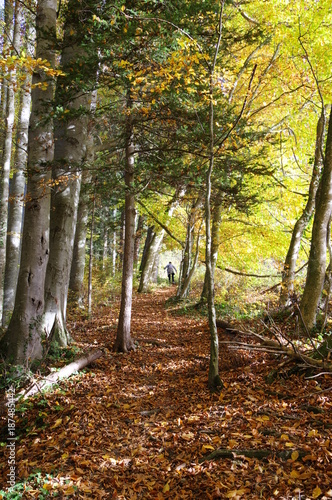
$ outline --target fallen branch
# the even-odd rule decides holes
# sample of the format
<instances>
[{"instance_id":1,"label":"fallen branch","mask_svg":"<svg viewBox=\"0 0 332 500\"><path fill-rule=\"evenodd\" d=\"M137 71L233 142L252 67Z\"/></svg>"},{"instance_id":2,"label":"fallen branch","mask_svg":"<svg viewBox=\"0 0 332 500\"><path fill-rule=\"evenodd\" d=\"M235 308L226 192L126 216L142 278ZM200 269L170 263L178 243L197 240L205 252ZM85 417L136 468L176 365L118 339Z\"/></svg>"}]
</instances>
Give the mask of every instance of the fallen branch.
<instances>
[{"instance_id":1,"label":"fallen branch","mask_svg":"<svg viewBox=\"0 0 332 500\"><path fill-rule=\"evenodd\" d=\"M65 378L67 378L76 372L87 366L97 359L101 357L103 353L99 350L95 350L88 353L88 354L65 366L58 371L53 373L46 377L33 382L30 386L26 392L22 392L18 394L17 400L22 399L24 400L33 395L52 385Z\"/></svg>"},{"instance_id":2,"label":"fallen branch","mask_svg":"<svg viewBox=\"0 0 332 500\"><path fill-rule=\"evenodd\" d=\"M259 344L249 344L240 342L228 341L224 341L220 343L229 344L230 347L241 349L256 350L277 355L285 355L294 360L303 362L306 366L323 369L328 372L332 372L332 364L325 361L326 360L313 358L307 354L302 352L291 343L292 347L285 346L281 342L272 340L261 335L258 335L253 332L248 332L257 338L259 338Z\"/></svg>"},{"instance_id":3,"label":"fallen branch","mask_svg":"<svg viewBox=\"0 0 332 500\"><path fill-rule=\"evenodd\" d=\"M278 451L270 449L248 449L250 450L242 449L236 449L232 450L226 449L218 449L207 455L199 459L199 463L209 460L213 460L221 458L228 458L232 459L244 457L249 458L263 459L271 455L275 455L275 456L284 460L292 459L292 453L297 453L297 458L302 458L311 454L307 451L301 450L290 450Z\"/></svg>"}]
</instances>

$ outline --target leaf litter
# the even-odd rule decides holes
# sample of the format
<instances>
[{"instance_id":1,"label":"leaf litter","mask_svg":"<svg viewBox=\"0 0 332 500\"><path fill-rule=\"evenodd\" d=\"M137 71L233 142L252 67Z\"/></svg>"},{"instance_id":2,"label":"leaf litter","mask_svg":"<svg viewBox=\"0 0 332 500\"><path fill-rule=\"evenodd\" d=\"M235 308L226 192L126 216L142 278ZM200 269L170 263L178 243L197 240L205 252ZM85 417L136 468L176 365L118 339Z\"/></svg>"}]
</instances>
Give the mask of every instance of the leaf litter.
<instances>
[{"instance_id":1,"label":"leaf litter","mask_svg":"<svg viewBox=\"0 0 332 500\"><path fill-rule=\"evenodd\" d=\"M53 391L31 398L17 414L16 473L18 482L22 483L21 496L7 498L60 498L129 500L196 499L332 499L332 414L328 375L311 380L296 374L278 378L268 385L265 378L277 363L276 358L264 353L229 350L222 345L220 355L221 376L224 386L220 393L211 394L207 387L210 341L207 321L201 318L176 315L164 307L171 290L165 289L149 294L135 296L133 305L132 336L137 342L137 350L125 355L112 352L118 313L118 304L100 308L92 319L73 320L72 327L75 344L87 350L95 346L103 350L103 356L84 371L59 384ZM5 444L0 469L1 484L6 485L8 470ZM7 419L2 415L3 425Z\"/></svg>"}]
</instances>

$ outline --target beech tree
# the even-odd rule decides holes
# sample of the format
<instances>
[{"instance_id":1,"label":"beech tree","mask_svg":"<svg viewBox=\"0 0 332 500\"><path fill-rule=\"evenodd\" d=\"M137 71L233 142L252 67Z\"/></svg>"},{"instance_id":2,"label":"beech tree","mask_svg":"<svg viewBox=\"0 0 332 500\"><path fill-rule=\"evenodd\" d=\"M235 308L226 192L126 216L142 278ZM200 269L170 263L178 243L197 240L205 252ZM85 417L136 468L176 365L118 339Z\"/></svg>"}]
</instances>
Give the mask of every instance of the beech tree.
<instances>
[{"instance_id":1,"label":"beech tree","mask_svg":"<svg viewBox=\"0 0 332 500\"><path fill-rule=\"evenodd\" d=\"M123 262L122 283L121 302L117 333L117 336L115 341L114 350L118 352L127 352L134 349L134 343L131 336L131 313L133 285L134 255L135 233L135 217L136 213L135 204L135 195L133 191L134 171L134 166L135 162L134 153L135 148L133 142L132 117L129 115L127 119L126 131L125 160L125 171L124 175L126 191L125 192L125 236ZM131 107L131 98L129 92L127 104L130 113Z\"/></svg>"},{"instance_id":2,"label":"beech tree","mask_svg":"<svg viewBox=\"0 0 332 500\"><path fill-rule=\"evenodd\" d=\"M69 340L69 336L66 327L66 316L67 298L73 249L83 165L87 155L88 127L88 122L92 98L92 92L96 77L97 69L93 70L86 48L86 36L82 37L81 32L77 34L76 27L78 22L87 24L92 17L92 8L89 1L84 2L75 0L70 0L66 6L64 31L63 48L61 58L61 71L67 76L58 76L55 97L56 112L55 129L55 143L54 160L52 166L52 188L50 226L50 253L47 268L45 287L45 301L44 312L40 321L40 328L42 333L56 341L62 346L66 346ZM85 67L84 76L80 69L85 65L91 67L89 73ZM93 52L93 44L88 48Z\"/></svg>"},{"instance_id":3,"label":"beech tree","mask_svg":"<svg viewBox=\"0 0 332 500\"><path fill-rule=\"evenodd\" d=\"M322 175L318 189L316 203L316 209L313 224L312 235L308 266L307 276L305 286L300 305L303 321L307 329L312 329L316 322L317 311L323 288L326 269L327 237L332 208L332 112L330 112L329 122L326 143L325 155Z\"/></svg>"},{"instance_id":4,"label":"beech tree","mask_svg":"<svg viewBox=\"0 0 332 500\"><path fill-rule=\"evenodd\" d=\"M10 171L11 166L13 134L15 117L15 94L16 76L15 61L9 63L8 69L9 73L5 86L6 97L5 118L5 127L0 184L0 304L3 305L4 281L6 258L6 247L8 216L9 186ZM6 28L8 35L8 39L7 46L11 47L9 60L20 53L22 39L21 35L22 5L16 2L13 10L11 2L7 1L5 10L6 18ZM2 306L0 309L0 322L2 319Z\"/></svg>"},{"instance_id":5,"label":"beech tree","mask_svg":"<svg viewBox=\"0 0 332 500\"><path fill-rule=\"evenodd\" d=\"M294 282L297 258L299 253L302 236L304 231L308 225L315 208L316 195L320 179L322 167L322 155L324 138L325 122L325 110L323 109L317 124L315 151L313 167L307 202L302 214L295 224L292 234L291 240L284 265L281 288L280 303L283 306L287 305L288 301L294 290Z\"/></svg>"},{"instance_id":6,"label":"beech tree","mask_svg":"<svg viewBox=\"0 0 332 500\"><path fill-rule=\"evenodd\" d=\"M50 163L53 159L54 145L53 134L52 105L54 85L57 4L56 0L38 0L36 16L36 57L40 64L34 70L32 80L32 104L29 133L29 144L27 174L28 178L22 242L22 250L17 290L14 309L7 331L2 341L3 351L8 359L18 364L24 364L27 359L33 360L42 356L42 339L39 329L39 320L44 308L44 282L49 253L50 175Z\"/></svg>"},{"instance_id":7,"label":"beech tree","mask_svg":"<svg viewBox=\"0 0 332 500\"><path fill-rule=\"evenodd\" d=\"M18 116L16 134L16 146L14 154L13 169L13 173L10 186L8 214L8 221L6 247L6 259L4 289L3 312L3 326L7 325L14 307L21 252L21 238L25 188L26 184L26 169L28 145L28 131L30 116L31 94L31 73L28 71L25 76L20 90L18 104ZM34 56L34 31L31 24L26 27L24 46L28 55ZM18 13L17 21L20 25L20 14ZM26 14L28 21L32 17ZM18 3L19 12L21 12L21 8Z\"/></svg>"}]
</instances>

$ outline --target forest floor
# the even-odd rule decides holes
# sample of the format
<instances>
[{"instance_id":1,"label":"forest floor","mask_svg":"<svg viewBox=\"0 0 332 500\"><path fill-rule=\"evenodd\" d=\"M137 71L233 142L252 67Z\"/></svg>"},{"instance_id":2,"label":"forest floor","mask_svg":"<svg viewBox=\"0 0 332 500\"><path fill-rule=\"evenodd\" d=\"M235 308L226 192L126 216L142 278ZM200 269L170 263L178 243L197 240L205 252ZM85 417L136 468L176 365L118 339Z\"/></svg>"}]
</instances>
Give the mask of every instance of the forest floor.
<instances>
[{"instance_id":1,"label":"forest floor","mask_svg":"<svg viewBox=\"0 0 332 500\"><path fill-rule=\"evenodd\" d=\"M112 345L115 339L119 304L98 309L93 318L71 322L71 329L76 345L86 351L96 348L103 350L103 356L82 372L62 382L52 391L35 396L17 407L16 430L16 484L11 493L2 493L2 498L61 498L135 500L182 499L332 499L332 425L331 378L323 377L307 379L302 375L282 374L268 385L265 378L281 361L265 353L229 350L221 345L220 364L224 387L220 393L211 394L207 387L209 355L209 335L207 321L197 316L182 315L173 307L165 308L165 302L175 291L170 287L134 297L132 333L138 344L136 351L125 355L112 353ZM201 460L217 449L229 450L230 458ZM0 463L0 480L4 487L7 481L8 461L6 457ZM260 457L255 456L258 450L263 451ZM9 455L4 443L2 450ZM221 339L228 337L221 332Z\"/></svg>"}]
</instances>

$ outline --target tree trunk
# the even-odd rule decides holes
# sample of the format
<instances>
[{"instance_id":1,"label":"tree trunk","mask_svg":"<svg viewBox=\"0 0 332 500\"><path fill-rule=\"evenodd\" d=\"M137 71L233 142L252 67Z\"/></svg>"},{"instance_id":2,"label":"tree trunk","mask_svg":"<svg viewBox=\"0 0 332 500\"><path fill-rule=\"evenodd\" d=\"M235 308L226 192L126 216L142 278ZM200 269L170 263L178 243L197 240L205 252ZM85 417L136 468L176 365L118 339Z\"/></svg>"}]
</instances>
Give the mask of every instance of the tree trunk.
<instances>
[{"instance_id":1,"label":"tree trunk","mask_svg":"<svg viewBox=\"0 0 332 500\"><path fill-rule=\"evenodd\" d=\"M88 286L88 313L89 317L91 316L92 312L92 285L93 263L93 241L95 221L96 194L94 191L92 210L91 220L90 233L89 258L89 263Z\"/></svg>"},{"instance_id":2,"label":"tree trunk","mask_svg":"<svg viewBox=\"0 0 332 500\"><path fill-rule=\"evenodd\" d=\"M143 228L144 224L144 218L141 214L138 217L137 227L135 236L134 255L134 264L135 268L137 268L138 262L140 245L142 237Z\"/></svg>"},{"instance_id":3,"label":"tree trunk","mask_svg":"<svg viewBox=\"0 0 332 500\"><path fill-rule=\"evenodd\" d=\"M131 319L133 280L134 247L135 237L135 218L136 214L135 203L135 197L133 192L134 170L134 146L132 136L132 130L131 117L128 117L126 136L126 166L124 178L125 178L125 236L123 258L122 289L120 311L118 323L117 335L114 347L115 352L127 352L134 349L134 343L131 337ZM128 108L130 109L131 105L129 101Z\"/></svg>"},{"instance_id":4,"label":"tree trunk","mask_svg":"<svg viewBox=\"0 0 332 500\"><path fill-rule=\"evenodd\" d=\"M147 230L142 256L140 265L139 270L142 273L144 269L146 262L149 247L151 244L154 234L154 232L155 226L149 226Z\"/></svg>"},{"instance_id":5,"label":"tree trunk","mask_svg":"<svg viewBox=\"0 0 332 500\"><path fill-rule=\"evenodd\" d=\"M109 249L109 241L108 228L105 223L103 230L103 249L102 262L102 266L103 270L105 270L108 257Z\"/></svg>"},{"instance_id":6,"label":"tree trunk","mask_svg":"<svg viewBox=\"0 0 332 500\"><path fill-rule=\"evenodd\" d=\"M191 269L189 271L187 276L183 282L181 292L179 299L181 300L187 297L189 293L190 284L197 265L199 253L199 252L200 230L199 228L196 241L196 250L195 255Z\"/></svg>"},{"instance_id":7,"label":"tree trunk","mask_svg":"<svg viewBox=\"0 0 332 500\"><path fill-rule=\"evenodd\" d=\"M308 225L314 211L316 195L320 179L322 167L322 151L324 138L325 120L325 111L323 110L317 124L316 135L315 157L309 190L308 199L302 214L296 223L294 227L290 244L284 265L281 288L280 301L280 306L287 306L290 298L294 290L294 283L296 264L300 248L303 233Z\"/></svg>"},{"instance_id":8,"label":"tree trunk","mask_svg":"<svg viewBox=\"0 0 332 500\"><path fill-rule=\"evenodd\" d=\"M17 364L24 364L42 356L42 340L39 327L39 319L44 309L44 283L49 251L49 224L50 202L49 188L50 172L48 166L53 159L53 137L52 108L54 77L45 74L42 68L37 67L33 73L32 106L29 131L29 135L27 199L25 211L21 261L14 311L7 331L2 341L3 351L8 360ZM56 25L57 0L39 0L37 7L36 24L36 57L48 61L52 69L55 65ZM48 85L41 88L43 83Z\"/></svg>"},{"instance_id":9,"label":"tree trunk","mask_svg":"<svg viewBox=\"0 0 332 500\"><path fill-rule=\"evenodd\" d=\"M179 281L177 293L177 298L182 299L188 296L191 279L197 263L196 257L198 260L197 247L196 248L196 255L197 256L193 257L194 233L195 225L197 217L197 210L201 203L201 198L199 197L193 201L189 210L189 214L187 210L187 215L188 219L187 224L186 239L182 261L179 276ZM192 259L194 258L194 262L192 266Z\"/></svg>"},{"instance_id":10,"label":"tree trunk","mask_svg":"<svg viewBox=\"0 0 332 500\"><path fill-rule=\"evenodd\" d=\"M220 242L220 230L222 219L221 221L222 200L222 196L223 195L219 196L216 204L213 208L212 215L211 243L211 261L213 273L215 273L215 270L217 261ZM203 289L201 295L200 302L203 303L207 301L208 294L207 273L205 272L204 282Z\"/></svg>"},{"instance_id":11,"label":"tree trunk","mask_svg":"<svg viewBox=\"0 0 332 500\"><path fill-rule=\"evenodd\" d=\"M210 69L209 94L209 131L210 135L209 154L209 166L206 175L205 217L206 233L206 268L207 280L208 298L207 302L208 306L208 314L210 334L210 358L208 380L208 384L211 390L214 390L222 385L219 373L219 342L216 321L216 314L214 300L214 295L215 291L214 284L214 271L212 263L211 234L211 181L214 163L214 87L215 69L221 41L223 11L224 1L222 1L219 15L218 38L215 50L213 62Z\"/></svg>"},{"instance_id":12,"label":"tree trunk","mask_svg":"<svg viewBox=\"0 0 332 500\"><path fill-rule=\"evenodd\" d=\"M6 260L6 247L8 216L9 192L9 182L11 165L12 151L12 144L15 115L15 97L16 71L12 69L9 73L7 84L7 94L5 124L5 132L0 183L0 323L2 322L4 287L4 283ZM14 23L11 55L13 56L20 53L21 47L21 43L20 24L22 20L22 8L20 3L16 2L15 5L14 17L8 20L7 30L10 32L12 23Z\"/></svg>"},{"instance_id":13,"label":"tree trunk","mask_svg":"<svg viewBox=\"0 0 332 500\"><path fill-rule=\"evenodd\" d=\"M117 208L113 209L113 223L114 225L112 239L112 275L115 276L116 270L117 249L117 244L116 231L115 226L116 224Z\"/></svg>"},{"instance_id":14,"label":"tree trunk","mask_svg":"<svg viewBox=\"0 0 332 500\"><path fill-rule=\"evenodd\" d=\"M73 252L73 256L70 275L69 288L72 292L74 301L82 308L84 304L84 276L85 266L86 244L86 238L88 221L89 207L89 196L85 189L82 189L80 195L80 199L78 207L77 221L75 235ZM90 174L84 173L82 182L84 186L90 179Z\"/></svg>"},{"instance_id":15,"label":"tree trunk","mask_svg":"<svg viewBox=\"0 0 332 500\"><path fill-rule=\"evenodd\" d=\"M16 139L17 143L13 177L10 192L11 202L9 208L5 274L4 293L3 316L3 327L8 323L14 307L21 251L21 240L23 216L23 205L26 183L26 178L25 174L26 170L28 143L28 133L30 113L31 93L29 89L31 81L30 75L27 75L21 96L19 118Z\"/></svg>"},{"instance_id":16,"label":"tree trunk","mask_svg":"<svg viewBox=\"0 0 332 500\"><path fill-rule=\"evenodd\" d=\"M50 234L50 254L47 269L45 285L45 309L41 322L41 329L48 337L52 334L52 340L56 341L59 345L65 347L71 339L66 327L66 316L67 300L76 224L82 173L81 169L87 154L88 124L88 115L91 105L91 92L74 87L72 76L73 69L79 75L82 62L86 57L86 39L77 34L77 17L82 15L83 6L88 7L87 3L76 0L70 0L68 4L67 16L64 31L64 46L61 57L61 69L67 76L58 79L55 97L56 103L67 112L66 117L55 123L55 142L54 161L52 167L52 176L54 183L51 201ZM87 14L84 8L84 17L82 23L87 21ZM86 79L96 76L87 74Z\"/></svg>"},{"instance_id":17,"label":"tree trunk","mask_svg":"<svg viewBox=\"0 0 332 500\"><path fill-rule=\"evenodd\" d=\"M327 238L328 225L332 209L332 112L330 112L329 124L326 144L325 157L323 171L317 194L316 209L313 225L311 245L306 282L300 306L303 319L306 326L309 330L314 327L316 321L317 311L323 287L326 268L326 254L327 246L326 242Z\"/></svg>"},{"instance_id":18,"label":"tree trunk","mask_svg":"<svg viewBox=\"0 0 332 500\"><path fill-rule=\"evenodd\" d=\"M164 237L165 231L159 227L158 230L154 231L151 239L145 251L144 261L144 265L142 269L139 287L138 288L138 292L147 292L150 284L151 284L153 275L155 262Z\"/></svg>"},{"instance_id":19,"label":"tree trunk","mask_svg":"<svg viewBox=\"0 0 332 500\"><path fill-rule=\"evenodd\" d=\"M73 254L70 273L69 286L73 296L73 300L76 301L79 307L84 307L84 282L85 260L86 238L88 221L88 217L90 206L90 199L88 190L88 186L91 182L91 175L89 170L84 170L82 176L82 188L80 192L80 198L78 208L75 232ZM94 161L95 150L94 149L94 137L93 135L94 121L90 120L88 123L85 165L92 165ZM97 91L92 91L91 97L90 115L95 112L97 100Z\"/></svg>"}]
</instances>

